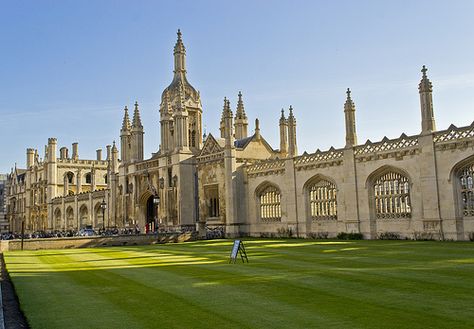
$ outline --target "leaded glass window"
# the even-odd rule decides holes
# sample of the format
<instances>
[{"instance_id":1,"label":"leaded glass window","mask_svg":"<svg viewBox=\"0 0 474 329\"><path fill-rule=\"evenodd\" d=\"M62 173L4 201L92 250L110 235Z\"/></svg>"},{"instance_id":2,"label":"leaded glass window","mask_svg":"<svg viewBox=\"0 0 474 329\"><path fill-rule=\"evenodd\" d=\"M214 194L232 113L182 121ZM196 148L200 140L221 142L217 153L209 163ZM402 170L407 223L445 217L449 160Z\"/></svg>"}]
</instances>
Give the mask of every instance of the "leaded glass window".
<instances>
[{"instance_id":1,"label":"leaded glass window","mask_svg":"<svg viewBox=\"0 0 474 329\"><path fill-rule=\"evenodd\" d=\"M411 217L410 185L407 177L406 177L399 173L393 172L388 172L378 178L375 182L373 187L374 191L374 198L376 217L379 218L402 218Z\"/></svg>"},{"instance_id":2,"label":"leaded glass window","mask_svg":"<svg viewBox=\"0 0 474 329\"><path fill-rule=\"evenodd\" d=\"M461 192L461 196L463 216L474 216L474 164L472 164L467 166L460 170L459 175Z\"/></svg>"},{"instance_id":3,"label":"leaded glass window","mask_svg":"<svg viewBox=\"0 0 474 329\"><path fill-rule=\"evenodd\" d=\"M309 197L311 218L314 220L337 219L337 198L336 200L337 193L335 184L332 183L326 180L320 180L315 183L309 187Z\"/></svg>"},{"instance_id":4,"label":"leaded glass window","mask_svg":"<svg viewBox=\"0 0 474 329\"><path fill-rule=\"evenodd\" d=\"M280 192L276 187L272 186L268 186L261 192L259 196L260 206L260 216L262 220L267 221L277 221L281 220L281 196Z\"/></svg>"}]
</instances>

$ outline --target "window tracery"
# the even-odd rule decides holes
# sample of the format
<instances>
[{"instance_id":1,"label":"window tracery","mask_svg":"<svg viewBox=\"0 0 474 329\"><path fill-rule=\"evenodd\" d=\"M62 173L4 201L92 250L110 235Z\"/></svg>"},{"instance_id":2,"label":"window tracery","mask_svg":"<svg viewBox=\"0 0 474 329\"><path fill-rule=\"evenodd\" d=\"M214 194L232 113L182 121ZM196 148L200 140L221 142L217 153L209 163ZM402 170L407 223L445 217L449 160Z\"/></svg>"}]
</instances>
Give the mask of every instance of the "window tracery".
<instances>
[{"instance_id":1,"label":"window tracery","mask_svg":"<svg viewBox=\"0 0 474 329\"><path fill-rule=\"evenodd\" d=\"M379 177L375 182L373 186L374 194L374 202L376 217L379 218L406 218L411 217L410 183L407 177L399 173L393 172L388 172Z\"/></svg>"},{"instance_id":2,"label":"window tracery","mask_svg":"<svg viewBox=\"0 0 474 329\"><path fill-rule=\"evenodd\" d=\"M310 210L311 218L314 220L337 219L337 192L335 184L332 183L326 180L320 180L312 184L309 188L309 194Z\"/></svg>"},{"instance_id":3,"label":"window tracery","mask_svg":"<svg viewBox=\"0 0 474 329\"><path fill-rule=\"evenodd\" d=\"M267 186L259 195L260 218L265 221L277 221L281 220L281 196L280 192L276 187L272 186Z\"/></svg>"},{"instance_id":4,"label":"window tracery","mask_svg":"<svg viewBox=\"0 0 474 329\"><path fill-rule=\"evenodd\" d=\"M459 171L458 177L460 181L460 191L461 197L463 216L474 216L474 164L470 164Z\"/></svg>"}]
</instances>

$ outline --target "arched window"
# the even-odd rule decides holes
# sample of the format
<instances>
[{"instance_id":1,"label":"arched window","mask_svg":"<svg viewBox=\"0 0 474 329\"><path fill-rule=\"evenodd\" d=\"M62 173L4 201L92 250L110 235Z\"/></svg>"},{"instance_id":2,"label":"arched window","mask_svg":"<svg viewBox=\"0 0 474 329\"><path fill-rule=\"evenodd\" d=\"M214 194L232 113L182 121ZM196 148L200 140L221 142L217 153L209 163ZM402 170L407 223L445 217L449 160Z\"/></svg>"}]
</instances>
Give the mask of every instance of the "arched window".
<instances>
[{"instance_id":1,"label":"arched window","mask_svg":"<svg viewBox=\"0 0 474 329\"><path fill-rule=\"evenodd\" d=\"M374 197L374 204L376 216L378 218L404 218L411 217L410 185L407 177L399 173L390 171L384 174L375 180L373 187Z\"/></svg>"},{"instance_id":2,"label":"arched window","mask_svg":"<svg viewBox=\"0 0 474 329\"><path fill-rule=\"evenodd\" d=\"M463 216L474 216L474 164L470 164L470 165L463 167L459 172L458 176L460 183L460 190Z\"/></svg>"},{"instance_id":3,"label":"arched window","mask_svg":"<svg viewBox=\"0 0 474 329\"><path fill-rule=\"evenodd\" d=\"M281 221L281 195L279 189L274 186L269 185L260 192L258 196L259 202L260 218L264 221Z\"/></svg>"},{"instance_id":4,"label":"arched window","mask_svg":"<svg viewBox=\"0 0 474 329\"><path fill-rule=\"evenodd\" d=\"M87 173L85 176L85 177L86 184L91 184L92 180L92 176L91 173Z\"/></svg>"},{"instance_id":5,"label":"arched window","mask_svg":"<svg viewBox=\"0 0 474 329\"><path fill-rule=\"evenodd\" d=\"M219 201L218 184L214 185L206 186L205 189L206 204L208 209L208 217L213 218L219 217L220 212L219 205Z\"/></svg>"},{"instance_id":6,"label":"arched window","mask_svg":"<svg viewBox=\"0 0 474 329\"><path fill-rule=\"evenodd\" d=\"M71 172L69 172L65 175L67 175L67 180L69 184L73 184L74 174Z\"/></svg>"},{"instance_id":7,"label":"arched window","mask_svg":"<svg viewBox=\"0 0 474 329\"><path fill-rule=\"evenodd\" d=\"M337 219L337 193L335 184L332 183L326 180L320 179L322 180L317 181L308 187L309 198L311 219L315 220Z\"/></svg>"}]
</instances>

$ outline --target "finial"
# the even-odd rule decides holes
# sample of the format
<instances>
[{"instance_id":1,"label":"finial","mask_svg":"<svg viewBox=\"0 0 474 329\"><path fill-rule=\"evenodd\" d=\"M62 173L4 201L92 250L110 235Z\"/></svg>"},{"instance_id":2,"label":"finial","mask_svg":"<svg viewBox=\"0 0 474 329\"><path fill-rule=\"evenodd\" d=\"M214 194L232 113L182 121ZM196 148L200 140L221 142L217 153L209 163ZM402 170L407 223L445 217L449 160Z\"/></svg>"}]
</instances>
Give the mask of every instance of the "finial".
<instances>
[{"instance_id":1,"label":"finial","mask_svg":"<svg viewBox=\"0 0 474 329\"><path fill-rule=\"evenodd\" d=\"M350 99L351 98L350 94L351 96L351 92L350 88L347 88L346 95L347 93L347 98Z\"/></svg>"},{"instance_id":2,"label":"finial","mask_svg":"<svg viewBox=\"0 0 474 329\"><path fill-rule=\"evenodd\" d=\"M138 108L138 102L136 101L134 105L135 105L135 108Z\"/></svg>"},{"instance_id":3,"label":"finial","mask_svg":"<svg viewBox=\"0 0 474 329\"><path fill-rule=\"evenodd\" d=\"M126 111L128 111L128 107L126 105L124 109Z\"/></svg>"},{"instance_id":4,"label":"finial","mask_svg":"<svg viewBox=\"0 0 474 329\"><path fill-rule=\"evenodd\" d=\"M291 115L293 115L293 109L291 104L289 107L290 116Z\"/></svg>"},{"instance_id":5,"label":"finial","mask_svg":"<svg viewBox=\"0 0 474 329\"><path fill-rule=\"evenodd\" d=\"M284 110L282 107L281 112L281 119L285 119Z\"/></svg>"},{"instance_id":6,"label":"finial","mask_svg":"<svg viewBox=\"0 0 474 329\"><path fill-rule=\"evenodd\" d=\"M424 66L423 64L421 71L423 75L423 78L425 78L428 76L426 75L427 69L425 65Z\"/></svg>"},{"instance_id":7,"label":"finial","mask_svg":"<svg viewBox=\"0 0 474 329\"><path fill-rule=\"evenodd\" d=\"M181 39L182 34L179 28L177 32L178 37L178 41L182 40Z\"/></svg>"},{"instance_id":8,"label":"finial","mask_svg":"<svg viewBox=\"0 0 474 329\"><path fill-rule=\"evenodd\" d=\"M239 99L243 98L242 97L242 94L240 90L238 94Z\"/></svg>"},{"instance_id":9,"label":"finial","mask_svg":"<svg viewBox=\"0 0 474 329\"><path fill-rule=\"evenodd\" d=\"M259 130L260 129L259 126L259 120L257 117L255 120L255 130Z\"/></svg>"}]
</instances>

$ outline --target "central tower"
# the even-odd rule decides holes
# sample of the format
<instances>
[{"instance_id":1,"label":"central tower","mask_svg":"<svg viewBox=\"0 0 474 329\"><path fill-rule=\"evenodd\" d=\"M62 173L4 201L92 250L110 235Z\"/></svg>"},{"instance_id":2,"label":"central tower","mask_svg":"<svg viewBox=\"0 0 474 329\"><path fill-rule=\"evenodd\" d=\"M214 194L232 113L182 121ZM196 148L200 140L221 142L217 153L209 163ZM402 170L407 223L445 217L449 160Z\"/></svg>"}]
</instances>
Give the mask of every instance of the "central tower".
<instances>
[{"instance_id":1,"label":"central tower","mask_svg":"<svg viewBox=\"0 0 474 329\"><path fill-rule=\"evenodd\" d=\"M186 75L186 50L182 40L182 35L179 29L177 35L177 41L174 48L174 76L170 85L163 91L160 106L161 144L161 153L165 154L185 152L190 152L197 154L202 147L202 106L199 92L188 82Z\"/></svg>"}]
</instances>

